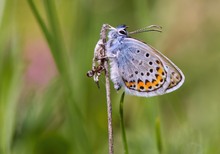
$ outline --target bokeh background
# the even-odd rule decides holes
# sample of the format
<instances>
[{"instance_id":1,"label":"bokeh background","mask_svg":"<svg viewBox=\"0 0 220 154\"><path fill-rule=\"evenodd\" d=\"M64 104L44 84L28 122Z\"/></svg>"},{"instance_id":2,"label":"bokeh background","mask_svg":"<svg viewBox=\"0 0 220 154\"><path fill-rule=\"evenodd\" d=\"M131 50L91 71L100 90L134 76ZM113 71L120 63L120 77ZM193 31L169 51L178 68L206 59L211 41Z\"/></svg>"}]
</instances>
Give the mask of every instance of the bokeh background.
<instances>
[{"instance_id":1,"label":"bokeh background","mask_svg":"<svg viewBox=\"0 0 220 154\"><path fill-rule=\"evenodd\" d=\"M131 31L153 24L163 26L163 33L144 33L133 36L152 45L168 57L184 72L186 80L183 86L175 92L161 96L149 98L143 98L125 95L124 104L124 114L129 152L133 154L158 154L156 124L159 119L161 133L162 153L167 154L220 154L220 63L220 1L214 0L165 0L113 0L109 1L97 0L57 0L53 1L47 0L0 0L0 154L101 154L108 153L108 140L105 89L105 78L100 79L100 90L92 80L86 76L86 72L91 69L94 46L99 38L100 29L103 23L108 23L114 26L126 23ZM111 94L113 112L114 146L116 154L123 154L123 149L119 113L119 103L122 91L117 93L112 87ZM43 31L33 12L38 12L47 29ZM38 10L34 10L32 3Z\"/></svg>"}]
</instances>

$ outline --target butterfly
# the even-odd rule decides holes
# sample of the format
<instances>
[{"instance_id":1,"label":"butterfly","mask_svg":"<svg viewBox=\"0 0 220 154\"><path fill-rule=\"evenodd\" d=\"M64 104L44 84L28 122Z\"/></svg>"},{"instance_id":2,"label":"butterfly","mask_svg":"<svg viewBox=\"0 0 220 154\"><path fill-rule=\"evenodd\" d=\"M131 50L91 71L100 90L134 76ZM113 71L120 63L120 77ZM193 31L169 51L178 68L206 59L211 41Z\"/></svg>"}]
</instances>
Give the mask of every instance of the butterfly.
<instances>
[{"instance_id":1,"label":"butterfly","mask_svg":"<svg viewBox=\"0 0 220 154\"><path fill-rule=\"evenodd\" d=\"M106 43L106 54L110 61L110 69L111 79L114 84L114 89L119 90L123 87L126 93L133 95L139 96L148 97L166 94L171 92L177 89L183 84L185 79L184 75L180 69L169 59L157 50L149 45L145 43L134 38L130 37L130 34L142 32L147 30L142 29L136 31L132 33L127 31L127 25L121 25L115 28L111 26L108 33L108 39Z\"/></svg>"}]
</instances>

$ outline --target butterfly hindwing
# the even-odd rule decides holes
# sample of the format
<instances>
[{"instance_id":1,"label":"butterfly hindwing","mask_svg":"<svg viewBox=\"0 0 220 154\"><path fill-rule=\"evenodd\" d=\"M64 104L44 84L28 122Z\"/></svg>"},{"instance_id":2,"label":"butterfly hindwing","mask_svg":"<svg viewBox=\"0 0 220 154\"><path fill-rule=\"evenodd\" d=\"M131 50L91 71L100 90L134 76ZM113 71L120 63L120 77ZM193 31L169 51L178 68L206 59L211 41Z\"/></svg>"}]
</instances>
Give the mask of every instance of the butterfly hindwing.
<instances>
[{"instance_id":1,"label":"butterfly hindwing","mask_svg":"<svg viewBox=\"0 0 220 154\"><path fill-rule=\"evenodd\" d=\"M119 51L117 57L118 67L118 71L121 77L125 87L126 91L131 94L141 96L150 96L161 95L172 91L180 87L184 80L184 77L181 71L167 58L158 51L150 46L142 42L132 38L125 38L119 47Z\"/></svg>"}]
</instances>

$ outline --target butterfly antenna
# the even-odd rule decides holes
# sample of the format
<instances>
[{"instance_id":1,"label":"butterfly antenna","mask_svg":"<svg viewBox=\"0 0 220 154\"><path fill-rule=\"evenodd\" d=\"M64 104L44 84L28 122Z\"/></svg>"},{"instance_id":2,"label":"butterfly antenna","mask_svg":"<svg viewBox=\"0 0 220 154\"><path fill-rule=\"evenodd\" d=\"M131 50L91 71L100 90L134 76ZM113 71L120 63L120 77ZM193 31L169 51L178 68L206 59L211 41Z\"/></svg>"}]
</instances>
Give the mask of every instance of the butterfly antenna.
<instances>
[{"instance_id":1,"label":"butterfly antenna","mask_svg":"<svg viewBox=\"0 0 220 154\"><path fill-rule=\"evenodd\" d=\"M162 27L157 25L152 25L148 26L144 28L136 30L134 31L128 33L130 34L135 34L145 32L154 31L158 32L162 32Z\"/></svg>"}]
</instances>

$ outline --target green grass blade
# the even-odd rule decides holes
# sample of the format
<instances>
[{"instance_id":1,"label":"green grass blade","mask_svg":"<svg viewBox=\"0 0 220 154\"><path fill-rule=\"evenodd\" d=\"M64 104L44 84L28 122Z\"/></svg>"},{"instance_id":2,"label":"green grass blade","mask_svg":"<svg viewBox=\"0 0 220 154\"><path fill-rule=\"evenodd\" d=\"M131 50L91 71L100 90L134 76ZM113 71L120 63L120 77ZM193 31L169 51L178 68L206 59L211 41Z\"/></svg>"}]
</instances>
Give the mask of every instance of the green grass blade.
<instances>
[{"instance_id":1,"label":"green grass blade","mask_svg":"<svg viewBox=\"0 0 220 154\"><path fill-rule=\"evenodd\" d=\"M56 16L55 6L52 1L48 2L49 1L45 1L46 11L48 18L48 20L51 26L50 27L51 29L49 30L46 25L41 16L33 0L28 0L29 5L44 35L46 39L51 50L51 52L53 56L57 67L59 72L62 72L64 69L63 63L63 59L61 55L62 52L64 52L61 47L60 42L61 44L62 37L61 39L59 34L58 36L58 19L55 19L57 18L53 16ZM59 36L59 42L58 40L57 36L58 38Z\"/></svg>"},{"instance_id":2,"label":"green grass blade","mask_svg":"<svg viewBox=\"0 0 220 154\"><path fill-rule=\"evenodd\" d=\"M65 46L64 48L63 38L61 34L60 24L58 18L55 2L50 0L44 0L44 5L48 21L50 29L52 33L51 32L52 38L51 47L51 51L56 61L57 66L60 72L61 72L63 76L65 72L66 73L67 73L66 66L67 66L65 63L67 60L64 55L65 53L66 55Z\"/></svg>"},{"instance_id":3,"label":"green grass blade","mask_svg":"<svg viewBox=\"0 0 220 154\"><path fill-rule=\"evenodd\" d=\"M123 108L124 98L125 92L123 92L120 100L120 105L119 109L120 115L120 119L122 134L123 143L124 149L124 154L128 154L128 147L127 143L126 134L124 123L123 112Z\"/></svg>"},{"instance_id":4,"label":"green grass blade","mask_svg":"<svg viewBox=\"0 0 220 154\"><path fill-rule=\"evenodd\" d=\"M32 12L34 13L32 14L36 17L35 18L37 21L40 27L43 32L43 35L44 33L46 39L49 44L52 44L48 42L52 41L51 40L51 36L48 29L47 28L45 23L41 17L38 10L37 9L35 3L34 4L33 0L28 0L28 3L30 7Z\"/></svg>"}]
</instances>

